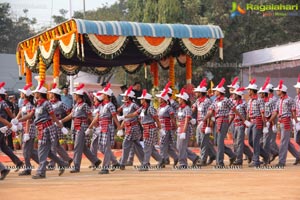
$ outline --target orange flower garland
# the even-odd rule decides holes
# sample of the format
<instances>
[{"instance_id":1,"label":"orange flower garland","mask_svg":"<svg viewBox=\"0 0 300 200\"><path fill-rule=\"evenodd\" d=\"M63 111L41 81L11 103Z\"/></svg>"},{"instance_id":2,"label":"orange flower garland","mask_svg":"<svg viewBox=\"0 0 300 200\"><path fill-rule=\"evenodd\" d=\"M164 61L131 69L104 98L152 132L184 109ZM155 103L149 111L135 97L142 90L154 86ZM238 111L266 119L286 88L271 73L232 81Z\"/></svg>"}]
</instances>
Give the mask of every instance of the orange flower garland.
<instances>
[{"instance_id":1,"label":"orange flower garland","mask_svg":"<svg viewBox=\"0 0 300 200\"><path fill-rule=\"evenodd\" d=\"M30 68L26 66L25 68L26 80L26 84L32 83L32 73L30 69L28 69Z\"/></svg>"},{"instance_id":2,"label":"orange flower garland","mask_svg":"<svg viewBox=\"0 0 300 200\"><path fill-rule=\"evenodd\" d=\"M40 55L39 60L39 77L40 81L43 80L45 81L46 79L46 66L44 62L43 61L42 57Z\"/></svg>"},{"instance_id":3,"label":"orange flower garland","mask_svg":"<svg viewBox=\"0 0 300 200\"><path fill-rule=\"evenodd\" d=\"M153 74L153 83L154 87L158 87L159 85L159 79L158 68L158 64L157 62L153 62L150 66L151 73Z\"/></svg>"},{"instance_id":4,"label":"orange flower garland","mask_svg":"<svg viewBox=\"0 0 300 200\"><path fill-rule=\"evenodd\" d=\"M191 83L192 75L192 60L190 56L186 55L186 80L187 84Z\"/></svg>"},{"instance_id":5,"label":"orange flower garland","mask_svg":"<svg viewBox=\"0 0 300 200\"><path fill-rule=\"evenodd\" d=\"M169 80L171 83L172 90L175 86L175 66L174 59L171 55L170 57L169 66Z\"/></svg>"},{"instance_id":6,"label":"orange flower garland","mask_svg":"<svg viewBox=\"0 0 300 200\"><path fill-rule=\"evenodd\" d=\"M60 61L59 48L57 48L54 53L53 60L53 73L54 83L58 84L59 82L59 71Z\"/></svg>"}]
</instances>

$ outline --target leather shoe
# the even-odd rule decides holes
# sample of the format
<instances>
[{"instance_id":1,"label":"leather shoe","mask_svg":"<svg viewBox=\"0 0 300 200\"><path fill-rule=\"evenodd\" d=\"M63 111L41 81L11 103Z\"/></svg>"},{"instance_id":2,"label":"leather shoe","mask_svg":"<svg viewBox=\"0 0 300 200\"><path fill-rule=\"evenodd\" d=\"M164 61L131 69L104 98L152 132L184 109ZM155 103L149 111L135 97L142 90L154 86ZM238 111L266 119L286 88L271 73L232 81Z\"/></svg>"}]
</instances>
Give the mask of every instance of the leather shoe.
<instances>
[{"instance_id":1,"label":"leather shoe","mask_svg":"<svg viewBox=\"0 0 300 200\"><path fill-rule=\"evenodd\" d=\"M31 175L31 171L27 170L25 170L21 172L17 175L22 176L27 176Z\"/></svg>"},{"instance_id":2,"label":"leather shoe","mask_svg":"<svg viewBox=\"0 0 300 200\"><path fill-rule=\"evenodd\" d=\"M77 169L73 169L69 172L72 173L79 173L81 171Z\"/></svg>"},{"instance_id":3,"label":"leather shoe","mask_svg":"<svg viewBox=\"0 0 300 200\"><path fill-rule=\"evenodd\" d=\"M230 167L234 162L236 160L236 156L229 159L230 162L229 163Z\"/></svg>"},{"instance_id":4,"label":"leather shoe","mask_svg":"<svg viewBox=\"0 0 300 200\"><path fill-rule=\"evenodd\" d=\"M294 163L292 164L294 165L298 165L300 163L300 159L296 159Z\"/></svg>"},{"instance_id":5,"label":"leather shoe","mask_svg":"<svg viewBox=\"0 0 300 200\"><path fill-rule=\"evenodd\" d=\"M99 174L109 174L109 170L107 169L101 169L103 170L99 171Z\"/></svg>"},{"instance_id":6,"label":"leather shoe","mask_svg":"<svg viewBox=\"0 0 300 200\"><path fill-rule=\"evenodd\" d=\"M8 169L4 169L1 171L1 175L0 180L4 180L9 173L11 171Z\"/></svg>"},{"instance_id":7,"label":"leather shoe","mask_svg":"<svg viewBox=\"0 0 300 200\"><path fill-rule=\"evenodd\" d=\"M216 156L212 156L212 158L211 156L206 164L207 165L209 165L213 163L214 161L215 159L216 161Z\"/></svg>"},{"instance_id":8,"label":"leather shoe","mask_svg":"<svg viewBox=\"0 0 300 200\"><path fill-rule=\"evenodd\" d=\"M39 174L35 174L37 175L33 175L32 178L33 179L44 179L47 177L45 175Z\"/></svg>"},{"instance_id":9,"label":"leather shoe","mask_svg":"<svg viewBox=\"0 0 300 200\"><path fill-rule=\"evenodd\" d=\"M278 153L273 155L272 155L270 159L270 163L276 159L276 156L277 158L279 154Z\"/></svg>"}]
</instances>

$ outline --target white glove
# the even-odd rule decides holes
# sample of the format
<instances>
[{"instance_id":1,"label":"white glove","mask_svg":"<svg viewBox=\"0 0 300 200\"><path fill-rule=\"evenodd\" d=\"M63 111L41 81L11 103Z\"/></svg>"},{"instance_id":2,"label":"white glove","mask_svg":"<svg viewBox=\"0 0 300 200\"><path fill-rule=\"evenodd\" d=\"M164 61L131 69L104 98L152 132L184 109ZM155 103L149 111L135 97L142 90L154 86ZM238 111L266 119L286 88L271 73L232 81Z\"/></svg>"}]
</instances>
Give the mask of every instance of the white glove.
<instances>
[{"instance_id":1,"label":"white glove","mask_svg":"<svg viewBox=\"0 0 300 200\"><path fill-rule=\"evenodd\" d=\"M294 119L293 120L292 118L292 123L295 127L296 123Z\"/></svg>"},{"instance_id":2,"label":"white glove","mask_svg":"<svg viewBox=\"0 0 300 200\"><path fill-rule=\"evenodd\" d=\"M295 126L295 128L297 132L300 131L300 122L297 122Z\"/></svg>"},{"instance_id":3,"label":"white glove","mask_svg":"<svg viewBox=\"0 0 300 200\"><path fill-rule=\"evenodd\" d=\"M2 127L1 126L0 131L5 134L7 132L8 128L7 126L3 126L5 127Z\"/></svg>"},{"instance_id":4,"label":"white glove","mask_svg":"<svg viewBox=\"0 0 300 200\"><path fill-rule=\"evenodd\" d=\"M199 124L199 127L202 128L204 123L202 120Z\"/></svg>"},{"instance_id":5,"label":"white glove","mask_svg":"<svg viewBox=\"0 0 300 200\"><path fill-rule=\"evenodd\" d=\"M19 123L15 126L17 126L17 130L19 131L23 129L23 127L22 123Z\"/></svg>"},{"instance_id":6,"label":"white glove","mask_svg":"<svg viewBox=\"0 0 300 200\"><path fill-rule=\"evenodd\" d=\"M17 125L19 121L17 120L19 119L15 118L11 120L11 123L15 125Z\"/></svg>"},{"instance_id":7,"label":"white glove","mask_svg":"<svg viewBox=\"0 0 300 200\"><path fill-rule=\"evenodd\" d=\"M244 124L248 127L250 127L252 124L250 121L246 120L245 120Z\"/></svg>"},{"instance_id":8,"label":"white glove","mask_svg":"<svg viewBox=\"0 0 300 200\"><path fill-rule=\"evenodd\" d=\"M194 125L196 124L196 119L192 118L190 121L191 124Z\"/></svg>"},{"instance_id":9,"label":"white glove","mask_svg":"<svg viewBox=\"0 0 300 200\"><path fill-rule=\"evenodd\" d=\"M269 128L268 127L264 127L263 129L263 133L266 134L269 132Z\"/></svg>"},{"instance_id":10,"label":"white glove","mask_svg":"<svg viewBox=\"0 0 300 200\"><path fill-rule=\"evenodd\" d=\"M206 127L205 130L205 134L209 134L213 132L212 131L210 127Z\"/></svg>"},{"instance_id":11,"label":"white glove","mask_svg":"<svg viewBox=\"0 0 300 200\"><path fill-rule=\"evenodd\" d=\"M277 133L277 125L273 125L272 127L272 131L275 133Z\"/></svg>"},{"instance_id":12,"label":"white glove","mask_svg":"<svg viewBox=\"0 0 300 200\"><path fill-rule=\"evenodd\" d=\"M18 127L15 125L13 123L10 129L14 132L17 132L18 131Z\"/></svg>"},{"instance_id":13,"label":"white glove","mask_svg":"<svg viewBox=\"0 0 300 200\"><path fill-rule=\"evenodd\" d=\"M166 132L162 129L160 129L159 132L160 136L162 136L162 137L166 135Z\"/></svg>"},{"instance_id":14,"label":"white glove","mask_svg":"<svg viewBox=\"0 0 300 200\"><path fill-rule=\"evenodd\" d=\"M124 135L124 131L121 129L117 131L117 136L121 137L122 136Z\"/></svg>"},{"instance_id":15,"label":"white glove","mask_svg":"<svg viewBox=\"0 0 300 200\"><path fill-rule=\"evenodd\" d=\"M117 119L118 121L122 121L126 118L122 115L122 116L117 115Z\"/></svg>"},{"instance_id":16,"label":"white glove","mask_svg":"<svg viewBox=\"0 0 300 200\"><path fill-rule=\"evenodd\" d=\"M215 121L215 117L211 117L211 120L214 121Z\"/></svg>"},{"instance_id":17,"label":"white glove","mask_svg":"<svg viewBox=\"0 0 300 200\"><path fill-rule=\"evenodd\" d=\"M101 127L97 127L96 129L95 127L95 132L98 133L100 133L101 129Z\"/></svg>"},{"instance_id":18,"label":"white glove","mask_svg":"<svg viewBox=\"0 0 300 200\"><path fill-rule=\"evenodd\" d=\"M62 128L61 129L61 130L63 134L63 135L67 135L68 133L68 129L64 127Z\"/></svg>"},{"instance_id":19,"label":"white glove","mask_svg":"<svg viewBox=\"0 0 300 200\"><path fill-rule=\"evenodd\" d=\"M181 133L179 136L180 139L182 140L186 139L186 133L184 132L185 133Z\"/></svg>"},{"instance_id":20,"label":"white glove","mask_svg":"<svg viewBox=\"0 0 300 200\"><path fill-rule=\"evenodd\" d=\"M89 135L92 134L92 129L88 128L85 132L85 135Z\"/></svg>"},{"instance_id":21,"label":"white glove","mask_svg":"<svg viewBox=\"0 0 300 200\"><path fill-rule=\"evenodd\" d=\"M269 128L270 126L270 122L266 122L266 127Z\"/></svg>"},{"instance_id":22,"label":"white glove","mask_svg":"<svg viewBox=\"0 0 300 200\"><path fill-rule=\"evenodd\" d=\"M30 141L30 137L28 133L25 133L23 136L23 142L26 143L29 139Z\"/></svg>"}]
</instances>

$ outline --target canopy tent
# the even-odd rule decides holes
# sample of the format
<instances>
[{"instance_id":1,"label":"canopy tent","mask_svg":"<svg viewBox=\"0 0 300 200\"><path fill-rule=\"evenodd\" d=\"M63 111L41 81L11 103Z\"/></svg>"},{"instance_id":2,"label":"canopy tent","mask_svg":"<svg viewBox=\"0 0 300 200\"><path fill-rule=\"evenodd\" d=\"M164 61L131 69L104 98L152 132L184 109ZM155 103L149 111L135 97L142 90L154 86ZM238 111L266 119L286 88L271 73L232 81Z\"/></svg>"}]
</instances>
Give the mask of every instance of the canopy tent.
<instances>
[{"instance_id":1,"label":"canopy tent","mask_svg":"<svg viewBox=\"0 0 300 200\"><path fill-rule=\"evenodd\" d=\"M215 52L218 47L220 48L219 54L222 60L223 56L222 50L223 48L222 39L224 36L219 26L209 25L162 24L129 22L105 21L93 21L77 19L71 19L59 25L23 41L18 44L17 51L17 62L19 66L20 75L26 75L26 82L31 82L31 72L39 72L41 79L45 79L45 71L53 63L53 70L54 82L58 82L59 73L76 74L80 69L80 67L88 67L95 72L100 73L104 73L113 67L118 66L123 66L127 72L131 72L138 67L144 64L150 65L154 76L154 85L157 85L157 67L159 63L163 67L170 67L170 79L174 87L174 81L171 76L174 71L174 57L179 62L186 65L187 69L187 81L191 76L191 69L192 59L209 59Z\"/></svg>"}]
</instances>

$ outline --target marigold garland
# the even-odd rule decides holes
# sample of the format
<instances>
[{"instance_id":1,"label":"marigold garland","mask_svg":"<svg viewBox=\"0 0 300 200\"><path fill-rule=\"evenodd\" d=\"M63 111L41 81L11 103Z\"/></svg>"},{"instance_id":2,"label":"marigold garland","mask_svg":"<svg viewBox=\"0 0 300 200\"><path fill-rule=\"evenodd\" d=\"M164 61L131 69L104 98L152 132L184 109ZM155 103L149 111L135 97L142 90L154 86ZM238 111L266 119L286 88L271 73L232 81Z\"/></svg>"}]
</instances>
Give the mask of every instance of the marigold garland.
<instances>
[{"instance_id":1,"label":"marigold garland","mask_svg":"<svg viewBox=\"0 0 300 200\"><path fill-rule=\"evenodd\" d=\"M192 60L190 56L186 55L186 80L187 84L190 84L191 83L192 75Z\"/></svg>"}]
</instances>

